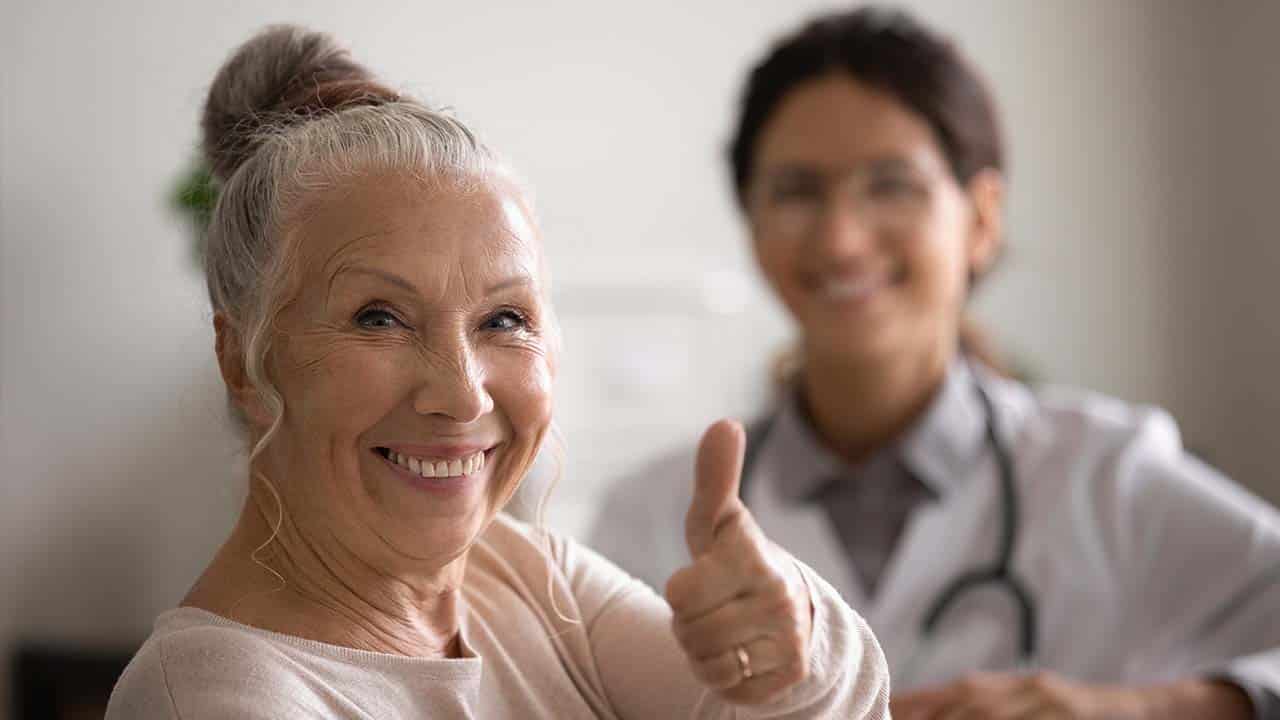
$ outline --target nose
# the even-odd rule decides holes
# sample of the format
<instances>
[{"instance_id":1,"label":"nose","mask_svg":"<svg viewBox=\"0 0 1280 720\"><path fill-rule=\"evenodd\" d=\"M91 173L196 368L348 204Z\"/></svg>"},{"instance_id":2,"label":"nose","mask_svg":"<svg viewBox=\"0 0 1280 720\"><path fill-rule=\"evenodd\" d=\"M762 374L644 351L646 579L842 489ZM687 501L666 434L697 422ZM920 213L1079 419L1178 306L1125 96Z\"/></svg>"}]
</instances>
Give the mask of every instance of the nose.
<instances>
[{"instance_id":1,"label":"nose","mask_svg":"<svg viewBox=\"0 0 1280 720\"><path fill-rule=\"evenodd\" d=\"M415 391L413 399L414 410L420 414L442 416L459 423L469 423L477 420L493 410L494 402L485 385L485 373L482 364L477 361L474 350L464 341L446 355L439 355L426 364L422 379Z\"/></svg>"},{"instance_id":2,"label":"nose","mask_svg":"<svg viewBox=\"0 0 1280 720\"><path fill-rule=\"evenodd\" d=\"M825 261L851 260L868 254L873 250L875 238L873 226L857 203L850 202L845 193L834 192L823 203L810 236L814 253Z\"/></svg>"}]
</instances>

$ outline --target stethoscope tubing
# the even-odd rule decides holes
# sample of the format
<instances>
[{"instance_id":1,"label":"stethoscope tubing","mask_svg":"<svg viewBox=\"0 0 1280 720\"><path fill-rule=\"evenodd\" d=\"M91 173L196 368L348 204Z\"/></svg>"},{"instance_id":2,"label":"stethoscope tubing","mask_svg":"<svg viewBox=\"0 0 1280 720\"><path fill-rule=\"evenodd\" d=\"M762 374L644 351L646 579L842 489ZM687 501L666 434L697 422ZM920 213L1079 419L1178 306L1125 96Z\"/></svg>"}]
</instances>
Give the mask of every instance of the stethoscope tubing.
<instances>
[{"instance_id":1,"label":"stethoscope tubing","mask_svg":"<svg viewBox=\"0 0 1280 720\"><path fill-rule=\"evenodd\" d=\"M1032 668L1039 650L1038 625L1038 608L1029 587L1013 570L1013 560L1021 527L1020 501L1013 458L999 432L997 411L975 368L971 370L975 390L985 414L986 438L996 462L1001 502L1001 522L998 550L992 563L959 574L943 587L922 618L919 630L920 637L898 676L904 681L915 676L925 648L930 646L945 615L966 592L987 586L1003 587L1013 599L1018 613L1018 668ZM1249 599L1280 583L1280 563L1267 568L1243 588L1229 597L1195 629L1188 641L1204 641L1239 612ZM761 449L772 428L777 416L775 412L748 428L741 484L743 501Z\"/></svg>"},{"instance_id":2,"label":"stethoscope tubing","mask_svg":"<svg viewBox=\"0 0 1280 720\"><path fill-rule=\"evenodd\" d=\"M972 373L975 390L984 411L987 441L992 450L997 465L1001 504L1001 524L997 554L993 562L961 574L947 584L930 605L920 624L920 641L904 669L908 670L919 663L919 649L930 643L945 615L965 593L986 586L1003 586L1013 599L1018 613L1018 658L1020 667L1031 667L1038 649L1037 622L1037 608L1029 588L1013 571L1012 563L1020 527L1020 511L1013 460L998 431L996 408L974 369ZM746 503L746 491L760 451L773 426L777 413L768 416L748 429L741 484L742 498Z\"/></svg>"}]
</instances>

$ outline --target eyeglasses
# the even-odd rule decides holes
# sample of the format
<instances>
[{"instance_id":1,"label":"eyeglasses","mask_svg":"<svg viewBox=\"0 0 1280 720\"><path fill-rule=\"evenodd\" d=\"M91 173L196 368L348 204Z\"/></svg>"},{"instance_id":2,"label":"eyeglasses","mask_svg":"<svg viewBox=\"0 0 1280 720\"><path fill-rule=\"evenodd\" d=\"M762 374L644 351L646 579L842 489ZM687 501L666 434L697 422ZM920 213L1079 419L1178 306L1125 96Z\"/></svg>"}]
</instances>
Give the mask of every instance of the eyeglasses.
<instances>
[{"instance_id":1,"label":"eyeglasses","mask_svg":"<svg viewBox=\"0 0 1280 720\"><path fill-rule=\"evenodd\" d=\"M867 228L877 231L900 231L913 227L926 213L931 196L932 180L929 174L905 161L890 159L835 173L809 167L787 166L764 172L753 182L749 195L749 212L761 240L794 240L813 236L836 207L843 208Z\"/></svg>"}]
</instances>

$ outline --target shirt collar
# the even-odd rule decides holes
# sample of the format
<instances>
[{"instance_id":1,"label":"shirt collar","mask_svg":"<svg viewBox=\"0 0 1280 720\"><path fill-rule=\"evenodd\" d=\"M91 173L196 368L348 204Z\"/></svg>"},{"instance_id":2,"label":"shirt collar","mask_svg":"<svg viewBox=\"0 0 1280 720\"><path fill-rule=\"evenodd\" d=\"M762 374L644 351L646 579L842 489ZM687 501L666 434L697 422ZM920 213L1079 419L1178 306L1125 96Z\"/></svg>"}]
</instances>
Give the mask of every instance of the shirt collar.
<instances>
[{"instance_id":1,"label":"shirt collar","mask_svg":"<svg viewBox=\"0 0 1280 720\"><path fill-rule=\"evenodd\" d=\"M970 470L981 455L985 439L986 416L977 394L974 373L964 359L957 359L950 367L942 385L919 420L896 442L883 448L858 466L851 466L825 446L812 427L794 389L786 394L768 438L770 468L774 476L786 478L786 482L777 483L777 491L787 500L800 501L809 499L836 476L855 478L884 475L905 469L935 495L944 495L970 475Z\"/></svg>"},{"instance_id":2,"label":"shirt collar","mask_svg":"<svg viewBox=\"0 0 1280 720\"><path fill-rule=\"evenodd\" d=\"M808 500L834 476L851 473L849 466L825 446L809 422L801 405L798 391L793 387L786 393L772 428L768 433L768 458L772 476L784 481L774 483L777 491L785 500L796 502Z\"/></svg>"}]
</instances>

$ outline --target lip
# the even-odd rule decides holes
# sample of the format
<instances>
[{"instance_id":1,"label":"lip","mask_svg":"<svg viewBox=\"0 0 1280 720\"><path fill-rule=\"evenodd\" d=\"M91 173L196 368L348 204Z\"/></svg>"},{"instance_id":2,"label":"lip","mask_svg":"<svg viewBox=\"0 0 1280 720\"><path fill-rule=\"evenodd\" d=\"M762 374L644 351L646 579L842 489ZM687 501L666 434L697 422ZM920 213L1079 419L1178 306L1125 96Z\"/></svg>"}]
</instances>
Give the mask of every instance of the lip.
<instances>
[{"instance_id":1,"label":"lip","mask_svg":"<svg viewBox=\"0 0 1280 720\"><path fill-rule=\"evenodd\" d=\"M412 445L391 444L372 447L370 452L408 485L417 489L441 495L454 495L463 493L483 482L489 471L491 461L500 444L487 447L480 445ZM380 453L380 448L387 448L404 455L411 455L439 460L459 459L483 450L485 454L485 464L483 469L476 474L445 477L425 478L394 462ZM428 451L435 454L428 454L423 451Z\"/></svg>"},{"instance_id":2,"label":"lip","mask_svg":"<svg viewBox=\"0 0 1280 720\"><path fill-rule=\"evenodd\" d=\"M375 451L380 447L389 449L402 455L435 460L446 460L461 459L484 450L487 456L499 443L452 443L410 444L392 443L373 447Z\"/></svg>"}]
</instances>

